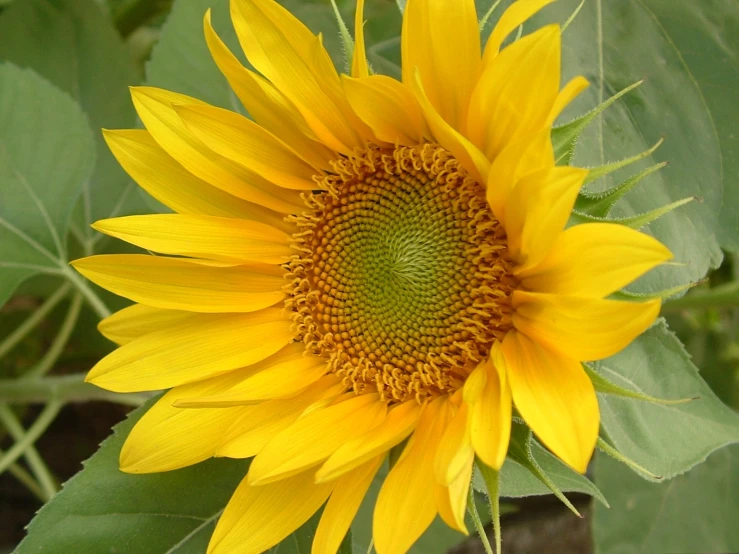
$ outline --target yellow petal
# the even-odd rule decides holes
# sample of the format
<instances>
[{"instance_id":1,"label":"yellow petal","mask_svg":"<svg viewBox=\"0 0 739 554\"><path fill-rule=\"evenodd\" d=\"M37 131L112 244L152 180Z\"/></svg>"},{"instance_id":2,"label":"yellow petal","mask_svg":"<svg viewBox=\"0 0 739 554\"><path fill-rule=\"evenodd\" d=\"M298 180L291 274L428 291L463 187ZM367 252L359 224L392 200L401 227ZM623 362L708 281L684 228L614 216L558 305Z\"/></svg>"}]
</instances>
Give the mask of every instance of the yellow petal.
<instances>
[{"instance_id":1,"label":"yellow petal","mask_svg":"<svg viewBox=\"0 0 739 554\"><path fill-rule=\"evenodd\" d=\"M145 190L155 198L178 213L185 214L197 214L253 220L265 223L288 232L294 232L292 226L285 223L283 215L253 203L245 201L221 190L200 179L188 171L161 148L146 130L103 130L104 137L110 149L126 172Z\"/></svg>"},{"instance_id":2,"label":"yellow petal","mask_svg":"<svg viewBox=\"0 0 739 554\"><path fill-rule=\"evenodd\" d=\"M291 239L286 233L260 222L200 215L170 214L132 216L101 220L93 224L93 228L108 235L123 240L147 250L173 255L197 257L228 262L260 262L270 264L278 264L286 262L294 252L290 247Z\"/></svg>"},{"instance_id":3,"label":"yellow petal","mask_svg":"<svg viewBox=\"0 0 739 554\"><path fill-rule=\"evenodd\" d=\"M467 466L473 461L475 452L471 442L468 423L469 413L469 407L466 403L462 403L457 410L446 429L441 440L435 461L435 474L437 483L445 488L455 481Z\"/></svg>"},{"instance_id":4,"label":"yellow petal","mask_svg":"<svg viewBox=\"0 0 739 554\"><path fill-rule=\"evenodd\" d=\"M284 270L278 266L263 264L251 264L232 267L208 267L184 259L135 254L95 255L75 261L71 264L83 275L100 286L116 294L137 302L160 308L208 313L243 312L257 311L275 304L284 298Z\"/></svg>"},{"instance_id":5,"label":"yellow petal","mask_svg":"<svg viewBox=\"0 0 739 554\"><path fill-rule=\"evenodd\" d=\"M303 204L297 192L284 190L273 185L253 172L249 171L209 149L190 132L175 110L173 104L180 104L207 106L207 104L187 96L164 90L151 87L133 87L131 91L134 105L139 116L155 141L169 154L191 173L212 185L232 195L282 213L293 213L302 209Z\"/></svg>"},{"instance_id":6,"label":"yellow petal","mask_svg":"<svg viewBox=\"0 0 739 554\"><path fill-rule=\"evenodd\" d=\"M536 171L554 166L554 154L551 141L551 132L549 128L544 128L532 134L523 135L506 146L491 164L487 180L487 199L495 215L499 221L505 221L505 208L508 203L511 192L517 182L523 177Z\"/></svg>"},{"instance_id":7,"label":"yellow petal","mask_svg":"<svg viewBox=\"0 0 739 554\"><path fill-rule=\"evenodd\" d=\"M284 316L281 308L271 308L250 314L197 314L183 321L136 339L112 352L95 365L88 374L86 380L106 389L118 392L132 392L163 389L201 380L258 362L277 352L292 340L291 321Z\"/></svg>"},{"instance_id":8,"label":"yellow petal","mask_svg":"<svg viewBox=\"0 0 739 554\"><path fill-rule=\"evenodd\" d=\"M560 33L558 25L549 25L523 38L504 50L492 63L486 66L471 97L468 118L468 138L492 161L504 147L518 136L536 132L547 125L547 120L559 91L560 75Z\"/></svg>"},{"instance_id":9,"label":"yellow petal","mask_svg":"<svg viewBox=\"0 0 739 554\"><path fill-rule=\"evenodd\" d=\"M135 474L167 471L195 464L213 456L220 443L222 435L243 412L245 408L194 410L177 408L172 405L179 399L193 395L213 394L229 388L238 382L245 373L244 369L210 379L176 387L169 391L150 408L136 424L127 438L120 455L120 465L122 471Z\"/></svg>"},{"instance_id":10,"label":"yellow petal","mask_svg":"<svg viewBox=\"0 0 739 554\"><path fill-rule=\"evenodd\" d=\"M554 243L548 256L538 265L519 274L524 288L531 291L602 298L620 289L651 269L672 258L671 252L656 239L625 226L611 223L588 223L571 227L560 234Z\"/></svg>"},{"instance_id":11,"label":"yellow petal","mask_svg":"<svg viewBox=\"0 0 739 554\"><path fill-rule=\"evenodd\" d=\"M553 106L547 119L547 124L551 125L571 101L581 93L590 84L583 76L577 76L569 81L558 94Z\"/></svg>"},{"instance_id":12,"label":"yellow petal","mask_svg":"<svg viewBox=\"0 0 739 554\"><path fill-rule=\"evenodd\" d=\"M513 321L515 327L532 339L544 344L550 348L579 361L599 360L617 353L651 325L659 314L661 303L660 299L643 302L631 302L571 296L515 291L513 295L514 314Z\"/></svg>"},{"instance_id":13,"label":"yellow petal","mask_svg":"<svg viewBox=\"0 0 739 554\"><path fill-rule=\"evenodd\" d=\"M289 100L268 81L256 73L244 67L218 36L211 25L210 9L204 17L204 28L206 41L214 60L243 104L250 115L257 123L288 144L302 157L317 169L329 169L328 161L334 158L335 154L319 141L301 114Z\"/></svg>"},{"instance_id":14,"label":"yellow petal","mask_svg":"<svg viewBox=\"0 0 739 554\"><path fill-rule=\"evenodd\" d=\"M511 405L511 393L503 371L495 366L491 360L487 359L476 367L465 384L464 393L464 404L469 405L469 415L467 420L469 428L469 439L476 453L485 464L496 469L500 468L504 462L508 447L510 437Z\"/></svg>"},{"instance_id":15,"label":"yellow petal","mask_svg":"<svg viewBox=\"0 0 739 554\"><path fill-rule=\"evenodd\" d=\"M347 400L303 416L290 427L272 439L252 462L249 471L249 480L253 483L267 483L291 475L326 459L344 443L368 431L383 420L388 405L374 393L353 397Z\"/></svg>"},{"instance_id":16,"label":"yellow petal","mask_svg":"<svg viewBox=\"0 0 739 554\"><path fill-rule=\"evenodd\" d=\"M128 343L135 339L165 327L182 321L192 316L193 312L155 308L140 304L136 304L118 311L104 319L98 325L98 330L107 338L120 346Z\"/></svg>"},{"instance_id":17,"label":"yellow petal","mask_svg":"<svg viewBox=\"0 0 739 554\"><path fill-rule=\"evenodd\" d=\"M245 407L244 415L235 421L223 436L216 455L234 458L249 458L259 453L269 441L295 422L302 414L317 410L331 403L336 397L344 392L345 388L335 375L326 375L293 398L275 400Z\"/></svg>"},{"instance_id":18,"label":"yellow petal","mask_svg":"<svg viewBox=\"0 0 739 554\"><path fill-rule=\"evenodd\" d=\"M555 0L518 0L511 5L502 15L492 32L486 44L482 63L486 66L492 62L498 54L501 46L506 37L540 10Z\"/></svg>"},{"instance_id":19,"label":"yellow petal","mask_svg":"<svg viewBox=\"0 0 739 554\"><path fill-rule=\"evenodd\" d=\"M383 75L374 75L363 79L354 79L344 76L342 80L348 100L355 112L372 130L378 139L393 144L412 146L422 142L425 126L422 113L417 101L410 89L394 79Z\"/></svg>"},{"instance_id":20,"label":"yellow petal","mask_svg":"<svg viewBox=\"0 0 739 554\"><path fill-rule=\"evenodd\" d=\"M364 10L364 0L357 0L355 15L355 26L354 47L352 63L352 69L351 76L357 78L364 78L369 76L369 69L366 56L364 34L364 20L363 16Z\"/></svg>"},{"instance_id":21,"label":"yellow petal","mask_svg":"<svg viewBox=\"0 0 739 554\"><path fill-rule=\"evenodd\" d=\"M480 75L481 59L479 27L477 19L474 0L409 0L405 6L401 43L402 54L403 82L410 86L414 78L413 73L417 67L423 88L428 92L430 103L443 120L457 131L464 132L470 95Z\"/></svg>"},{"instance_id":22,"label":"yellow petal","mask_svg":"<svg viewBox=\"0 0 739 554\"><path fill-rule=\"evenodd\" d=\"M580 473L584 473L594 449L599 431L599 409L594 387L579 362L548 349L518 332L512 331L505 338L502 345L502 351L515 405L526 422L543 443L556 455Z\"/></svg>"},{"instance_id":23,"label":"yellow petal","mask_svg":"<svg viewBox=\"0 0 739 554\"><path fill-rule=\"evenodd\" d=\"M318 37L313 36L304 25L285 9L272 0L239 0L230 3L232 20L242 47L252 65L281 91L300 111L308 125L322 142L334 150L347 154L364 145L346 114L351 111L343 95L338 77Z\"/></svg>"},{"instance_id":24,"label":"yellow petal","mask_svg":"<svg viewBox=\"0 0 739 554\"><path fill-rule=\"evenodd\" d=\"M530 174L519 181L515 186L509 197L505 215L505 226L508 237L509 254L518 262L522 269L530 267L541 261L551 250L553 244L567 223L579 191L587 174L587 170L569 167L555 167Z\"/></svg>"},{"instance_id":25,"label":"yellow petal","mask_svg":"<svg viewBox=\"0 0 739 554\"><path fill-rule=\"evenodd\" d=\"M316 170L298 156L285 144L263 128L240 114L212 106L175 105L175 110L193 135L210 149L245 168L255 172L270 182L287 189L310 190L318 188L313 180Z\"/></svg>"},{"instance_id":26,"label":"yellow petal","mask_svg":"<svg viewBox=\"0 0 739 554\"><path fill-rule=\"evenodd\" d=\"M470 173L471 177L481 183L486 181L490 164L481 151L461 134L449 125L438 113L432 105L420 81L420 76L416 74L416 79L413 84L413 91L424 114L427 123L434 137L439 144L451 152L459 162Z\"/></svg>"},{"instance_id":27,"label":"yellow petal","mask_svg":"<svg viewBox=\"0 0 739 554\"><path fill-rule=\"evenodd\" d=\"M208 545L208 554L261 554L284 539L309 519L325 502L333 490L334 483L324 484L314 484L312 471L308 471L268 485L258 486L250 486L245 478L234 493L219 521Z\"/></svg>"},{"instance_id":28,"label":"yellow petal","mask_svg":"<svg viewBox=\"0 0 739 554\"><path fill-rule=\"evenodd\" d=\"M431 523L436 515L435 494L434 461L441 436L451 416L448 398L442 397L431 401L425 408L419 421L418 426L405 448L402 456L390 472L380 491L375 508L373 520L373 533L377 554L405 554Z\"/></svg>"},{"instance_id":29,"label":"yellow petal","mask_svg":"<svg viewBox=\"0 0 739 554\"><path fill-rule=\"evenodd\" d=\"M469 534L465 524L465 516L474 463L474 457L466 461L459 474L452 483L448 486L441 485L437 483L435 486L435 499L439 514L443 521L452 528L466 535Z\"/></svg>"},{"instance_id":30,"label":"yellow petal","mask_svg":"<svg viewBox=\"0 0 739 554\"><path fill-rule=\"evenodd\" d=\"M321 517L312 545L311 554L336 554L354 518L365 495L385 457L381 455L374 458L347 474L337 481L334 489Z\"/></svg>"},{"instance_id":31,"label":"yellow petal","mask_svg":"<svg viewBox=\"0 0 739 554\"><path fill-rule=\"evenodd\" d=\"M423 408L413 399L403 403L391 409L381 424L361 436L347 442L338 448L327 460L316 475L317 481L332 480L366 462L374 457L387 451L404 440L415 428Z\"/></svg>"},{"instance_id":32,"label":"yellow petal","mask_svg":"<svg viewBox=\"0 0 739 554\"><path fill-rule=\"evenodd\" d=\"M195 397L181 401L178 405L184 407L223 407L254 404L273 399L293 397L321 378L328 371L326 358L307 354L304 343L296 342L289 345L276 354L250 367L256 370L253 376L244 379L226 393L207 397Z\"/></svg>"}]
</instances>

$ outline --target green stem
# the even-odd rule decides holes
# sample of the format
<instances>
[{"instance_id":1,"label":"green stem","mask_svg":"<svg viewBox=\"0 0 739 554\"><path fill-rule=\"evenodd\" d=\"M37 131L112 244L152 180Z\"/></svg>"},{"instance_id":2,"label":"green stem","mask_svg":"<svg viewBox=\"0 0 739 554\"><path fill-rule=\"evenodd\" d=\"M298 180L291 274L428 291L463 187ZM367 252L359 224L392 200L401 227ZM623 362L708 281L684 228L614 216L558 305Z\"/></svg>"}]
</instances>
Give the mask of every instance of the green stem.
<instances>
[{"instance_id":1,"label":"green stem","mask_svg":"<svg viewBox=\"0 0 739 554\"><path fill-rule=\"evenodd\" d=\"M44 502L48 501L57 491L57 481L34 446L30 444L24 453L27 462L40 486ZM26 434L20 421L12 410L5 404L0 404L0 419L7 429L10 434L17 443L23 440Z\"/></svg>"},{"instance_id":2,"label":"green stem","mask_svg":"<svg viewBox=\"0 0 739 554\"><path fill-rule=\"evenodd\" d=\"M500 516L499 489L499 472L478 460L477 464L484 481L486 485L492 520L494 530L495 546L495 553L502 554L502 542Z\"/></svg>"},{"instance_id":3,"label":"green stem","mask_svg":"<svg viewBox=\"0 0 739 554\"><path fill-rule=\"evenodd\" d=\"M17 404L30 403L46 403L52 401L62 401L66 403L83 402L94 400L108 401L131 406L139 406L152 396L147 393L122 394L104 390L89 383L84 382L85 373L78 373L66 375L45 377L41 379L10 379L0 380L0 402L5 402Z\"/></svg>"},{"instance_id":4,"label":"green stem","mask_svg":"<svg viewBox=\"0 0 739 554\"><path fill-rule=\"evenodd\" d=\"M696 290L690 294L678 299L672 300L665 303L662 309L663 313L676 312L688 309L699 309L739 307L739 280L718 286L704 292Z\"/></svg>"},{"instance_id":5,"label":"green stem","mask_svg":"<svg viewBox=\"0 0 739 554\"><path fill-rule=\"evenodd\" d=\"M16 463L14 463L9 466L8 471L40 500L40 501L44 503L48 501L47 495L42 490L38 483L34 479L32 475L21 466ZM0 459L4 456L5 452L0 449Z\"/></svg>"},{"instance_id":6,"label":"green stem","mask_svg":"<svg viewBox=\"0 0 739 554\"><path fill-rule=\"evenodd\" d=\"M53 309L68 293L71 288L71 283L64 283L37 309L5 339L0 344L0 357L2 357L10 351L30 333Z\"/></svg>"},{"instance_id":7,"label":"green stem","mask_svg":"<svg viewBox=\"0 0 739 554\"><path fill-rule=\"evenodd\" d=\"M494 554L485 530L476 505L474 495L474 490L472 486L469 487L468 503L467 507L472 519L480 539L487 554Z\"/></svg>"},{"instance_id":8,"label":"green stem","mask_svg":"<svg viewBox=\"0 0 739 554\"><path fill-rule=\"evenodd\" d=\"M46 406L34 423L26 432L20 435L20 439L10 448L0 460L0 475L21 456L27 453L33 446L35 442L43 433L53 421L63 405L61 401L51 401ZM6 425L10 419L6 420L8 413L15 420L15 416L6 405L0 405L0 417Z\"/></svg>"},{"instance_id":9,"label":"green stem","mask_svg":"<svg viewBox=\"0 0 739 554\"><path fill-rule=\"evenodd\" d=\"M116 12L114 17L115 21L115 25L120 35L125 38L138 28L145 24L158 15L166 12L171 8L172 0L127 0Z\"/></svg>"},{"instance_id":10,"label":"green stem","mask_svg":"<svg viewBox=\"0 0 739 554\"><path fill-rule=\"evenodd\" d=\"M61 267L62 273L68 278L77 289L85 298L89 304L101 319L104 319L112 314L109 309L88 284L85 279L80 276L76 271L69 266L65 265Z\"/></svg>"},{"instance_id":11,"label":"green stem","mask_svg":"<svg viewBox=\"0 0 739 554\"><path fill-rule=\"evenodd\" d=\"M68 341L70 336L74 329L79 315L82 303L82 297L80 293L76 293L72 300L64 320L55 338L50 347L40 361L24 374L23 379L32 379L41 377L47 373L57 361Z\"/></svg>"}]
</instances>

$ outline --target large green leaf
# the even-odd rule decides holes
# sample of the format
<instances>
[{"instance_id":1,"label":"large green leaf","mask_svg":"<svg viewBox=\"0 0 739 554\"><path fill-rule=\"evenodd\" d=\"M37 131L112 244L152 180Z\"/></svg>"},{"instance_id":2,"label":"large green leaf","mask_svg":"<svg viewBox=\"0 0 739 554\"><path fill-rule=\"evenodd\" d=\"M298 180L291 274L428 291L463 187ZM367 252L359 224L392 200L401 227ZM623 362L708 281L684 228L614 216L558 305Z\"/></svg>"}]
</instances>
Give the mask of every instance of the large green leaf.
<instances>
[{"instance_id":1,"label":"large green leaf","mask_svg":"<svg viewBox=\"0 0 739 554\"><path fill-rule=\"evenodd\" d=\"M594 366L599 373L617 385L659 398L672 399L696 398L688 402L676 404L657 404L602 394L599 399L603 427L609 441L621 452L655 474L665 479L681 474L702 461L714 451L726 445L739 442L739 416L720 401L703 380L678 339L668 330L664 321L660 320L622 352Z\"/></svg>"},{"instance_id":2,"label":"large green leaf","mask_svg":"<svg viewBox=\"0 0 739 554\"><path fill-rule=\"evenodd\" d=\"M89 224L98 219L121 213L123 200L133 191L133 184L109 151L100 132L100 128L126 128L135 126L135 115L127 87L137 83L138 77L129 53L109 19L102 14L96 2L92 0L25 0L13 4L0 15L0 58L33 69L78 101L89 120L95 140L97 160L92 176L85 184L80 204L74 219L76 234L90 238L92 234Z\"/></svg>"},{"instance_id":3,"label":"large green leaf","mask_svg":"<svg viewBox=\"0 0 739 554\"><path fill-rule=\"evenodd\" d=\"M702 202L694 202L663 217L649 226L648 230L670 247L681 266L667 266L653 271L637 283L635 290L654 291L701 279L709 269L718 265L722 257L717 238L717 221L723 197L721 155L715 124L700 87L678 48L650 7L659 0L628 0L617 2L594 1L586 3L563 37L563 71L565 80L581 73L592 83L564 114L563 121L582 113L634 82L644 79L644 83L610 108L586 130L579 142L574 161L576 165L591 166L622 159L648 149L664 136L666 142L655 153L625 170L618 171L593 184L590 190L599 190L657 162L667 160L670 166L647 177L617 205L612 216L621 217L643 212L686 197L699 197ZM546 8L525 31L550 21L564 22L579 4L579 0L562 0ZM670 12L679 5L693 4L694 9L704 10L703 3L675 2L659 1Z\"/></svg>"},{"instance_id":4,"label":"large green leaf","mask_svg":"<svg viewBox=\"0 0 739 554\"><path fill-rule=\"evenodd\" d=\"M130 414L128 419L115 427L112 436L105 440L96 454L85 463L84 469L71 479L55 497L41 509L28 528L28 535L16 550L16 554L35 554L39 552L52 552L56 554L98 554L102 552L113 552L159 554L202 554L205 550L217 520L234 490L247 471L248 462L241 460L213 459L191 467L169 472L144 475L129 475L118 470L118 458L123 442L133 426L150 405L151 401ZM272 550L279 554L309 554L311 538L314 534L318 518L314 518Z\"/></svg>"},{"instance_id":5,"label":"large green leaf","mask_svg":"<svg viewBox=\"0 0 739 554\"><path fill-rule=\"evenodd\" d=\"M66 264L66 235L71 213L83 186L89 178L95 160L93 139L84 116L75 102L67 95L33 72L5 63L0 65L0 307L6 301L20 282L35 274L57 272Z\"/></svg>"},{"instance_id":6,"label":"large green leaf","mask_svg":"<svg viewBox=\"0 0 739 554\"><path fill-rule=\"evenodd\" d=\"M611 511L596 505L593 529L597 554L635 554L665 552L684 554L703 552L739 552L739 504L735 495L739 487L739 446L731 446L710 456L707 461L687 473L665 483L647 483L627 468L606 456L599 456L596 463L596 479L611 503Z\"/></svg>"},{"instance_id":7,"label":"large green leaf","mask_svg":"<svg viewBox=\"0 0 739 554\"><path fill-rule=\"evenodd\" d=\"M739 248L739 135L736 131L736 123L739 119L739 107L736 101L739 96L739 8L735 0L702 0L698 2L676 2L672 0L641 0L642 7L658 24L663 35L679 53L684 70L693 80L703 99L703 106L708 112L719 142L723 185L723 198L719 220L718 237L722 247L736 252ZM694 157L692 161L702 166L703 161Z\"/></svg>"}]
</instances>

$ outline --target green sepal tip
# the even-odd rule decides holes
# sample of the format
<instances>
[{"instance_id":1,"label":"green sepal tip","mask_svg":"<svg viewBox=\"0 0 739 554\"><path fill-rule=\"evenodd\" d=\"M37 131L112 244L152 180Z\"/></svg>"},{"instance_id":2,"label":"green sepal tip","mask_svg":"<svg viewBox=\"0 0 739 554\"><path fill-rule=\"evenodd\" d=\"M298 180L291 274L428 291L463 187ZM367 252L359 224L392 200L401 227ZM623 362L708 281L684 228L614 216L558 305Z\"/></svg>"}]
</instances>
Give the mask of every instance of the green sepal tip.
<instances>
[{"instance_id":1,"label":"green sepal tip","mask_svg":"<svg viewBox=\"0 0 739 554\"><path fill-rule=\"evenodd\" d=\"M668 162L661 162L643 170L622 182L618 185L599 193L591 193L583 190L578 197L574 208L579 212L597 217L605 218L609 215L615 204L629 192L637 184L644 178L666 166Z\"/></svg>"},{"instance_id":2,"label":"green sepal tip","mask_svg":"<svg viewBox=\"0 0 739 554\"><path fill-rule=\"evenodd\" d=\"M623 89L600 104L590 111L567 123L552 129L551 137L556 161L558 164L562 162L566 165L570 165L573 157L576 144L582 132L597 116L623 96L643 83L643 81L637 81L637 82Z\"/></svg>"},{"instance_id":3,"label":"green sepal tip","mask_svg":"<svg viewBox=\"0 0 739 554\"><path fill-rule=\"evenodd\" d=\"M661 481L663 478L651 472L639 464L624 455L619 451L608 443L601 437L599 437L596 444L597 448L606 454L623 463L633 470L637 473L645 477L649 480L657 481Z\"/></svg>"},{"instance_id":4,"label":"green sepal tip","mask_svg":"<svg viewBox=\"0 0 739 554\"><path fill-rule=\"evenodd\" d=\"M683 404L697 399L697 397L674 399L661 399L647 394L622 387L607 379L588 364L582 364L596 391L601 393L639 400L662 405L672 405Z\"/></svg>"},{"instance_id":5,"label":"green sepal tip","mask_svg":"<svg viewBox=\"0 0 739 554\"><path fill-rule=\"evenodd\" d=\"M536 461L531 450L531 442L533 438L531 430L524 425L513 422L511 430L511 436L509 445L508 456L528 470L548 488L551 490L554 495L578 517L582 517L580 513L559 488L545 473Z\"/></svg>"},{"instance_id":6,"label":"green sepal tip","mask_svg":"<svg viewBox=\"0 0 739 554\"><path fill-rule=\"evenodd\" d=\"M339 29L339 33L342 43L344 56L345 72L350 75L354 50L354 41L342 16L335 0L331 0L331 3L333 10Z\"/></svg>"}]
</instances>

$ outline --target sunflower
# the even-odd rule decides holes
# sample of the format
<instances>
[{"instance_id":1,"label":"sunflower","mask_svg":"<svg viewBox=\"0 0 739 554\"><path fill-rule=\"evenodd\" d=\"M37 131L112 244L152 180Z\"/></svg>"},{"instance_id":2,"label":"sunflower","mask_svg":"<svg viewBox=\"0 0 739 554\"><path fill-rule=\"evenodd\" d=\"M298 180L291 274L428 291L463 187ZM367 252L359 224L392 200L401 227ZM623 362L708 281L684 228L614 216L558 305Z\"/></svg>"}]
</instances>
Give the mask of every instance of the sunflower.
<instances>
[{"instance_id":1,"label":"sunflower","mask_svg":"<svg viewBox=\"0 0 739 554\"><path fill-rule=\"evenodd\" d=\"M133 179L176 213L103 219L95 229L161 255L98 255L74 262L78 271L101 286L136 303L101 322L100 332L121 346L92 368L87 381L117 392L169 389L136 424L120 454L121 470L132 473L164 472L216 456L254 459L219 521L207 551L214 553L259 553L278 543L324 506L312 552L336 553L373 478L394 446L405 445L383 484L374 510L373 541L378 554L404 554L438 514L449 526L465 532L464 513L475 460L497 470L505 462L514 407L546 447L575 470L584 473L598 437L599 413L595 391L581 363L614 355L654 322L661 301L625 302L607 297L672 256L657 240L618 224L590 223L565 227L588 170L556 166L550 136L553 120L588 83L579 76L560 89L560 26L548 25L501 48L508 35L552 0L518 0L503 14L482 51L474 0L408 0L402 24L402 81L372 73L365 57L361 0L358 4L351 76L337 73L319 37L273 0L231 0L231 15L241 46L255 71L245 68L218 37L205 14L205 38L213 58L252 119L173 92L147 87L132 89L133 102L146 129L105 131L109 147Z\"/></svg>"}]
</instances>

